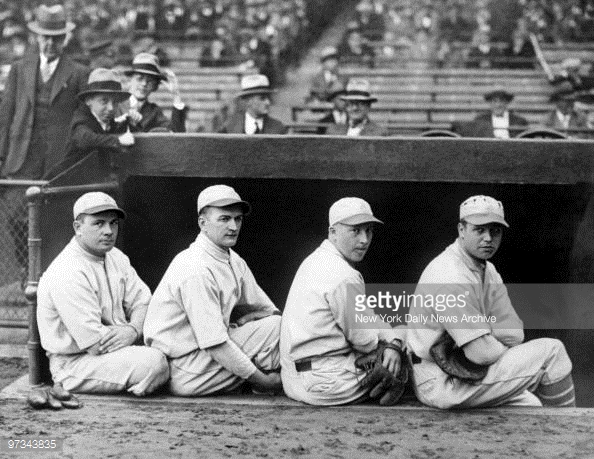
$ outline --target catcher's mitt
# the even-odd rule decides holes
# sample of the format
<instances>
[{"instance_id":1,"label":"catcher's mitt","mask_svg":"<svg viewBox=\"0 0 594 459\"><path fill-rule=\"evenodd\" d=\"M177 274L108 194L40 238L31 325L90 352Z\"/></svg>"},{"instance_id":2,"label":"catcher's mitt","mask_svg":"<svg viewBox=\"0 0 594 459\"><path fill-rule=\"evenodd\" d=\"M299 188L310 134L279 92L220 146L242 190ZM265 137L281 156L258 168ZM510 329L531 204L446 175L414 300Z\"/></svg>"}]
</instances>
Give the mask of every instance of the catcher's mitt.
<instances>
[{"instance_id":1,"label":"catcher's mitt","mask_svg":"<svg viewBox=\"0 0 594 459\"><path fill-rule=\"evenodd\" d=\"M463 350L456 345L452 337L445 331L431 348L430 353L436 364L446 373L450 376L460 379L467 382L472 382L482 380L487 374L489 367L488 365L479 365L469 360L465 355Z\"/></svg>"},{"instance_id":2,"label":"catcher's mitt","mask_svg":"<svg viewBox=\"0 0 594 459\"><path fill-rule=\"evenodd\" d=\"M408 378L408 361L402 349L397 345L380 341L377 349L367 354L358 357L355 362L356 367L365 371L366 373L361 382L362 387L370 390L369 394L371 398L377 398L381 396L379 403L387 406L396 404L403 395ZM400 369L398 375L396 376L382 365L384 350L389 348L398 351L400 355Z\"/></svg>"}]
</instances>

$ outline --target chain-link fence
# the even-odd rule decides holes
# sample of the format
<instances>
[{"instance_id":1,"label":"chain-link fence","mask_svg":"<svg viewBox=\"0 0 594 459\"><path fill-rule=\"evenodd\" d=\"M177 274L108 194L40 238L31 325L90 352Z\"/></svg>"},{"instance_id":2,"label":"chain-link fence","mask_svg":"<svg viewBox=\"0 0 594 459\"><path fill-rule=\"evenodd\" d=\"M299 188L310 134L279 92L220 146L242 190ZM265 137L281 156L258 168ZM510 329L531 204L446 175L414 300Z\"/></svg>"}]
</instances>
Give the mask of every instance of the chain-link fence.
<instances>
[{"instance_id":1,"label":"chain-link fence","mask_svg":"<svg viewBox=\"0 0 594 459\"><path fill-rule=\"evenodd\" d=\"M27 317L26 299L24 294L27 278L28 253L27 244L27 203L25 193L28 187L33 184L21 181L11 183L7 180L0 180L0 323L14 323L26 321Z\"/></svg>"}]
</instances>

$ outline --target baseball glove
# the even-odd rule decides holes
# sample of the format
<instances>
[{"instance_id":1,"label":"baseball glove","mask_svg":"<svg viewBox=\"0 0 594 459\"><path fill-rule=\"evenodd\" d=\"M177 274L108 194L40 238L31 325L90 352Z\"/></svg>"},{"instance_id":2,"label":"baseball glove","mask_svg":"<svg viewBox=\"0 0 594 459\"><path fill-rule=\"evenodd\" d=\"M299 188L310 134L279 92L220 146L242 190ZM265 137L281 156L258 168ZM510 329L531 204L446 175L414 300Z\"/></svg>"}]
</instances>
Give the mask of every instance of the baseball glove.
<instances>
[{"instance_id":1,"label":"baseball glove","mask_svg":"<svg viewBox=\"0 0 594 459\"><path fill-rule=\"evenodd\" d=\"M383 341L380 341L377 349L356 359L355 366L366 373L361 382L361 388L370 389L369 396L374 399L381 396L379 403L382 405L388 406L396 404L403 395L408 378L409 373L407 359L402 349L397 345ZM398 351L400 355L400 369L398 375L396 376L382 365L384 351L389 348Z\"/></svg>"},{"instance_id":2,"label":"baseball glove","mask_svg":"<svg viewBox=\"0 0 594 459\"><path fill-rule=\"evenodd\" d=\"M445 331L430 349L430 354L437 365L446 373L450 376L468 382L472 382L482 380L487 374L489 367L488 365L479 365L469 360L465 355L463 350L455 344L453 338Z\"/></svg>"}]
</instances>

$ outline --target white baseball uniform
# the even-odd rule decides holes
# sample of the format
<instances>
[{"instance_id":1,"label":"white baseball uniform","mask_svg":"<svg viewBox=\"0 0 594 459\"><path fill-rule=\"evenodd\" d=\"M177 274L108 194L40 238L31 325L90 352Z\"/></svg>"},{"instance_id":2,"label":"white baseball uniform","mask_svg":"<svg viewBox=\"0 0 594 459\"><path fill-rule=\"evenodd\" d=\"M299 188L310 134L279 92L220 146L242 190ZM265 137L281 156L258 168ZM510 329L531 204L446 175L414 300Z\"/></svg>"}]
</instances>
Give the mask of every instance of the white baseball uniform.
<instances>
[{"instance_id":1,"label":"white baseball uniform","mask_svg":"<svg viewBox=\"0 0 594 459\"><path fill-rule=\"evenodd\" d=\"M100 355L87 354L86 349L97 344L108 331L109 325L131 325L140 334L142 330L142 319L150 299L150 290L139 277L126 256L118 248L113 248L102 258L86 252L74 238L53 261L39 281L37 317L42 347L47 351L54 382L61 382L65 389L76 392L97 393L111 393L127 390L137 395L143 395L151 392L167 381L169 374L166 358L160 351L143 346L128 346L113 352ZM129 319L133 311L142 312L135 315L137 323L131 323Z\"/></svg>"},{"instance_id":2,"label":"white baseball uniform","mask_svg":"<svg viewBox=\"0 0 594 459\"><path fill-rule=\"evenodd\" d=\"M316 250L305 259L299 268L291 286L282 318L280 350L281 356L281 376L285 393L293 399L315 405L336 405L350 403L365 398L368 391L359 385L363 374L355 366L354 361L358 355L377 349L379 339L390 341L399 338L404 341L404 330L393 330L389 325L379 321L375 330L355 326L353 311L347 310L347 297L366 292L362 275L350 265L330 241L326 239Z\"/></svg>"},{"instance_id":3,"label":"white baseball uniform","mask_svg":"<svg viewBox=\"0 0 594 459\"><path fill-rule=\"evenodd\" d=\"M274 315L237 327L230 323L230 317L234 307L248 305L252 311L260 310L278 314L278 310L266 294L259 286L245 261L233 250L226 251L216 245L201 232L191 246L177 255L171 263L155 292L150 303L144 325L145 344L160 350L168 356L171 372L170 389L174 394L188 396L206 395L233 389L255 372L257 367L251 365L242 375L232 373L217 362L209 353L210 348L231 340L251 359L264 370L274 370L279 368L278 346L280 327L280 315Z\"/></svg>"},{"instance_id":4,"label":"white baseball uniform","mask_svg":"<svg viewBox=\"0 0 594 459\"><path fill-rule=\"evenodd\" d=\"M548 387L570 377L572 366L564 346L559 340L547 338L533 340L522 344L524 338L523 324L513 308L503 281L491 262L481 263L468 255L457 240L425 267L414 295L430 296L434 299L439 295L450 295L452 306L438 312L435 307L409 307L412 320L408 320L407 347L411 353L416 394L421 402L437 408L459 408L507 405L525 405L540 406ZM459 348L488 333L509 348L491 365L485 379L476 383L468 383L457 379L453 380L436 365L430 355L430 348L444 332L450 333ZM453 300L463 297L465 305L461 306Z\"/></svg>"}]
</instances>

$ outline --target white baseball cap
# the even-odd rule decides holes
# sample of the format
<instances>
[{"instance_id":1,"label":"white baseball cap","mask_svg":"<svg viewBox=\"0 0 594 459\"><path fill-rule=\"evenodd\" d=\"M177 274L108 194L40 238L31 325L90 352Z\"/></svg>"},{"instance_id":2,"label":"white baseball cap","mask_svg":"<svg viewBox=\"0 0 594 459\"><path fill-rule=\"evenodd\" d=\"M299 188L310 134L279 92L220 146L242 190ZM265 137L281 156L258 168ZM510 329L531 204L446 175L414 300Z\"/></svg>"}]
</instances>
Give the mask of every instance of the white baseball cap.
<instances>
[{"instance_id":1,"label":"white baseball cap","mask_svg":"<svg viewBox=\"0 0 594 459\"><path fill-rule=\"evenodd\" d=\"M382 221L374 217L370 206L366 201L360 198L352 197L346 197L337 201L330 207L329 214L329 225L332 226L337 223L340 223L350 225L357 225L370 222L383 223Z\"/></svg>"},{"instance_id":2,"label":"white baseball cap","mask_svg":"<svg viewBox=\"0 0 594 459\"><path fill-rule=\"evenodd\" d=\"M235 204L241 204L245 216L251 212L251 205L247 202L242 200L237 192L232 187L220 184L222 185L215 185L205 188L199 195L197 201L197 210L199 215L203 208L208 206L219 207L224 207Z\"/></svg>"},{"instance_id":3,"label":"white baseball cap","mask_svg":"<svg viewBox=\"0 0 594 459\"><path fill-rule=\"evenodd\" d=\"M118 213L121 218L126 218L126 213L120 208L118 206L115 200L107 194L103 192L88 192L78 198L73 207L73 214L75 221L81 213L91 215L106 211L112 210Z\"/></svg>"},{"instance_id":4,"label":"white baseball cap","mask_svg":"<svg viewBox=\"0 0 594 459\"><path fill-rule=\"evenodd\" d=\"M497 223L507 227L510 227L504 218L504 212L502 203L489 196L477 195L469 198L460 205L460 220L463 220L475 225L482 225L490 223Z\"/></svg>"}]
</instances>

